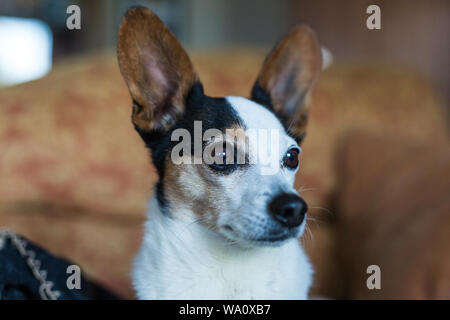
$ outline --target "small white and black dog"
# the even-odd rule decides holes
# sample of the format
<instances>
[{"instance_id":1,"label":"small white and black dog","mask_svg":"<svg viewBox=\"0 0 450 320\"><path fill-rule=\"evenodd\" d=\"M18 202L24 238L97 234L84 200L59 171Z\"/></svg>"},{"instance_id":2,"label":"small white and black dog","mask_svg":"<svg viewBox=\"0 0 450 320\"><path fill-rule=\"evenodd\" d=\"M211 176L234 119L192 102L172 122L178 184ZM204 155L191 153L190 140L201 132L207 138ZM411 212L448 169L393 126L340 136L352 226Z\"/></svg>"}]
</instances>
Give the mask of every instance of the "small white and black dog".
<instances>
[{"instance_id":1,"label":"small white and black dog","mask_svg":"<svg viewBox=\"0 0 450 320\"><path fill-rule=\"evenodd\" d=\"M308 113L307 102L310 91L320 74L322 63L321 49L313 31L309 27L299 26L290 31L268 55L253 87L250 98L236 97L215 98L207 96L188 56L174 36L155 14L146 8L132 7L126 14L121 24L118 37L118 56L120 69L128 87L133 101L132 122L149 149L159 177L154 196L150 199L143 243L134 263L133 282L139 299L306 299L312 280L313 270L297 238L304 232L307 206L293 186L298 166L299 145L304 137ZM200 140L201 151L212 150L213 162L199 161L175 163L172 156L175 145L174 132L181 129L194 134L195 122L201 122L201 133L205 134L210 129L220 130L224 137L215 136ZM269 174L262 174L262 164L256 161L261 140L248 132L262 129L279 131L275 152L277 169ZM246 147L228 137L228 129L244 132ZM229 146L234 154L243 155L244 162L229 161ZM182 153L181 158L199 157L195 152ZM226 152L217 152L212 146L226 146Z\"/></svg>"}]
</instances>

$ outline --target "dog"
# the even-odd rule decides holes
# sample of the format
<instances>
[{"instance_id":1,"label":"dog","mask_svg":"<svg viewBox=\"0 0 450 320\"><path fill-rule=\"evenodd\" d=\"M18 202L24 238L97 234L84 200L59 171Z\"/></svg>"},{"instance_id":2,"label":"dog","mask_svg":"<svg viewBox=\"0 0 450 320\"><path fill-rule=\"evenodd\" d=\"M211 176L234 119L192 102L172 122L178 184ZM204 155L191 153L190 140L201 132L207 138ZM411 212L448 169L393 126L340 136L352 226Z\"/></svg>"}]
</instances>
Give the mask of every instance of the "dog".
<instances>
[{"instance_id":1,"label":"dog","mask_svg":"<svg viewBox=\"0 0 450 320\"><path fill-rule=\"evenodd\" d=\"M132 7L126 13L119 28L118 39L118 59L121 72L132 98L132 123L150 151L152 160L159 177L154 193L149 202L143 242L133 264L132 278L138 299L307 299L313 276L313 269L298 239L305 230L307 205L293 187L295 177L299 164L300 145L305 136L310 92L317 80L322 68L321 48L314 33L309 27L302 25L295 27L278 43L265 60L248 99L243 97L229 97L215 98L207 96L189 57L175 37L153 12L143 7ZM180 157L194 159L194 163L175 163L172 156L177 144L173 139L175 131L194 133L196 122L201 122L201 134L214 129L224 135L200 141L201 153L213 145L225 146L227 152L211 152L213 162L200 161L193 150L183 151ZM257 158L258 139L248 133L252 130L275 130L279 133L274 151L276 162L275 173L261 174L263 165L251 160ZM230 143L226 132L238 129L244 135L245 149L233 139ZM229 149L243 156L244 161L239 163L228 160Z\"/></svg>"}]
</instances>

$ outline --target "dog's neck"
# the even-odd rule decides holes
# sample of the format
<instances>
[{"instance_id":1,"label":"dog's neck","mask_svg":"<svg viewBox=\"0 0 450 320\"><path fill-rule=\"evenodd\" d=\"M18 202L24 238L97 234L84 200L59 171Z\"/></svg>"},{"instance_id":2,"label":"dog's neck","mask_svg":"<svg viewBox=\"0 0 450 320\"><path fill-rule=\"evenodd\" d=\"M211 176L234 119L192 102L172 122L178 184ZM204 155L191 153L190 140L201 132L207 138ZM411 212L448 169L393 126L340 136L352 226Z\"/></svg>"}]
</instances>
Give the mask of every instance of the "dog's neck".
<instances>
[{"instance_id":1,"label":"dog's neck","mask_svg":"<svg viewBox=\"0 0 450 320\"><path fill-rule=\"evenodd\" d=\"M176 212L162 213L155 198L150 198L148 215L142 247L135 261L133 280L139 298L150 299L167 298L208 299L257 298L261 299L305 298L311 281L311 268L297 240L294 239L279 247L243 247L236 243L227 242L222 236L196 222L192 212ZM298 273L304 274L298 278Z\"/></svg>"}]
</instances>

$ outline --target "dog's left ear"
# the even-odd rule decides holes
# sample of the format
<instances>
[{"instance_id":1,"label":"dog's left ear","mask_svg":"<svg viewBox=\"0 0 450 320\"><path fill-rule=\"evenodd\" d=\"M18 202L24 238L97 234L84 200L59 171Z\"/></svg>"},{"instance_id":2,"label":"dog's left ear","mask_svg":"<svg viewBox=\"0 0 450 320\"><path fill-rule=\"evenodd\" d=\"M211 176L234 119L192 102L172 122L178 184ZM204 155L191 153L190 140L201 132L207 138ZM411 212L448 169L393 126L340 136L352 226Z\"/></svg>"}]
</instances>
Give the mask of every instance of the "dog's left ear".
<instances>
[{"instance_id":1,"label":"dog's left ear","mask_svg":"<svg viewBox=\"0 0 450 320\"><path fill-rule=\"evenodd\" d=\"M322 59L321 48L313 30L307 26L301 25L290 31L275 47L266 58L253 88L251 95L252 100L271 108L279 118L290 134L294 136L299 143L302 141L306 133L306 125L308 117L308 103L309 93L317 80L322 68Z\"/></svg>"}]
</instances>

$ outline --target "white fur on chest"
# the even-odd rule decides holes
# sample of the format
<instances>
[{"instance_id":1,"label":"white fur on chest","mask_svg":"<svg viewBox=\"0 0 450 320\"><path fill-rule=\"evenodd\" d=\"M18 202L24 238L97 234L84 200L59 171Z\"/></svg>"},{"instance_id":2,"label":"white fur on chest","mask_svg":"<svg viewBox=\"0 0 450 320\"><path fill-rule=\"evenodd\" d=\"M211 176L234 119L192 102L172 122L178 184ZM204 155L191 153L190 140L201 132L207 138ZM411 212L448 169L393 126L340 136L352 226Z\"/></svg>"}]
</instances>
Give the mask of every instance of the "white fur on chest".
<instances>
[{"instance_id":1,"label":"white fur on chest","mask_svg":"<svg viewBox=\"0 0 450 320\"><path fill-rule=\"evenodd\" d=\"M139 299L306 299L312 280L312 267L296 238L280 247L259 247L243 249L237 246L228 244L219 236L196 223L168 218L160 212L155 199L151 199L143 243L134 262L133 275L133 283Z\"/></svg>"}]
</instances>

